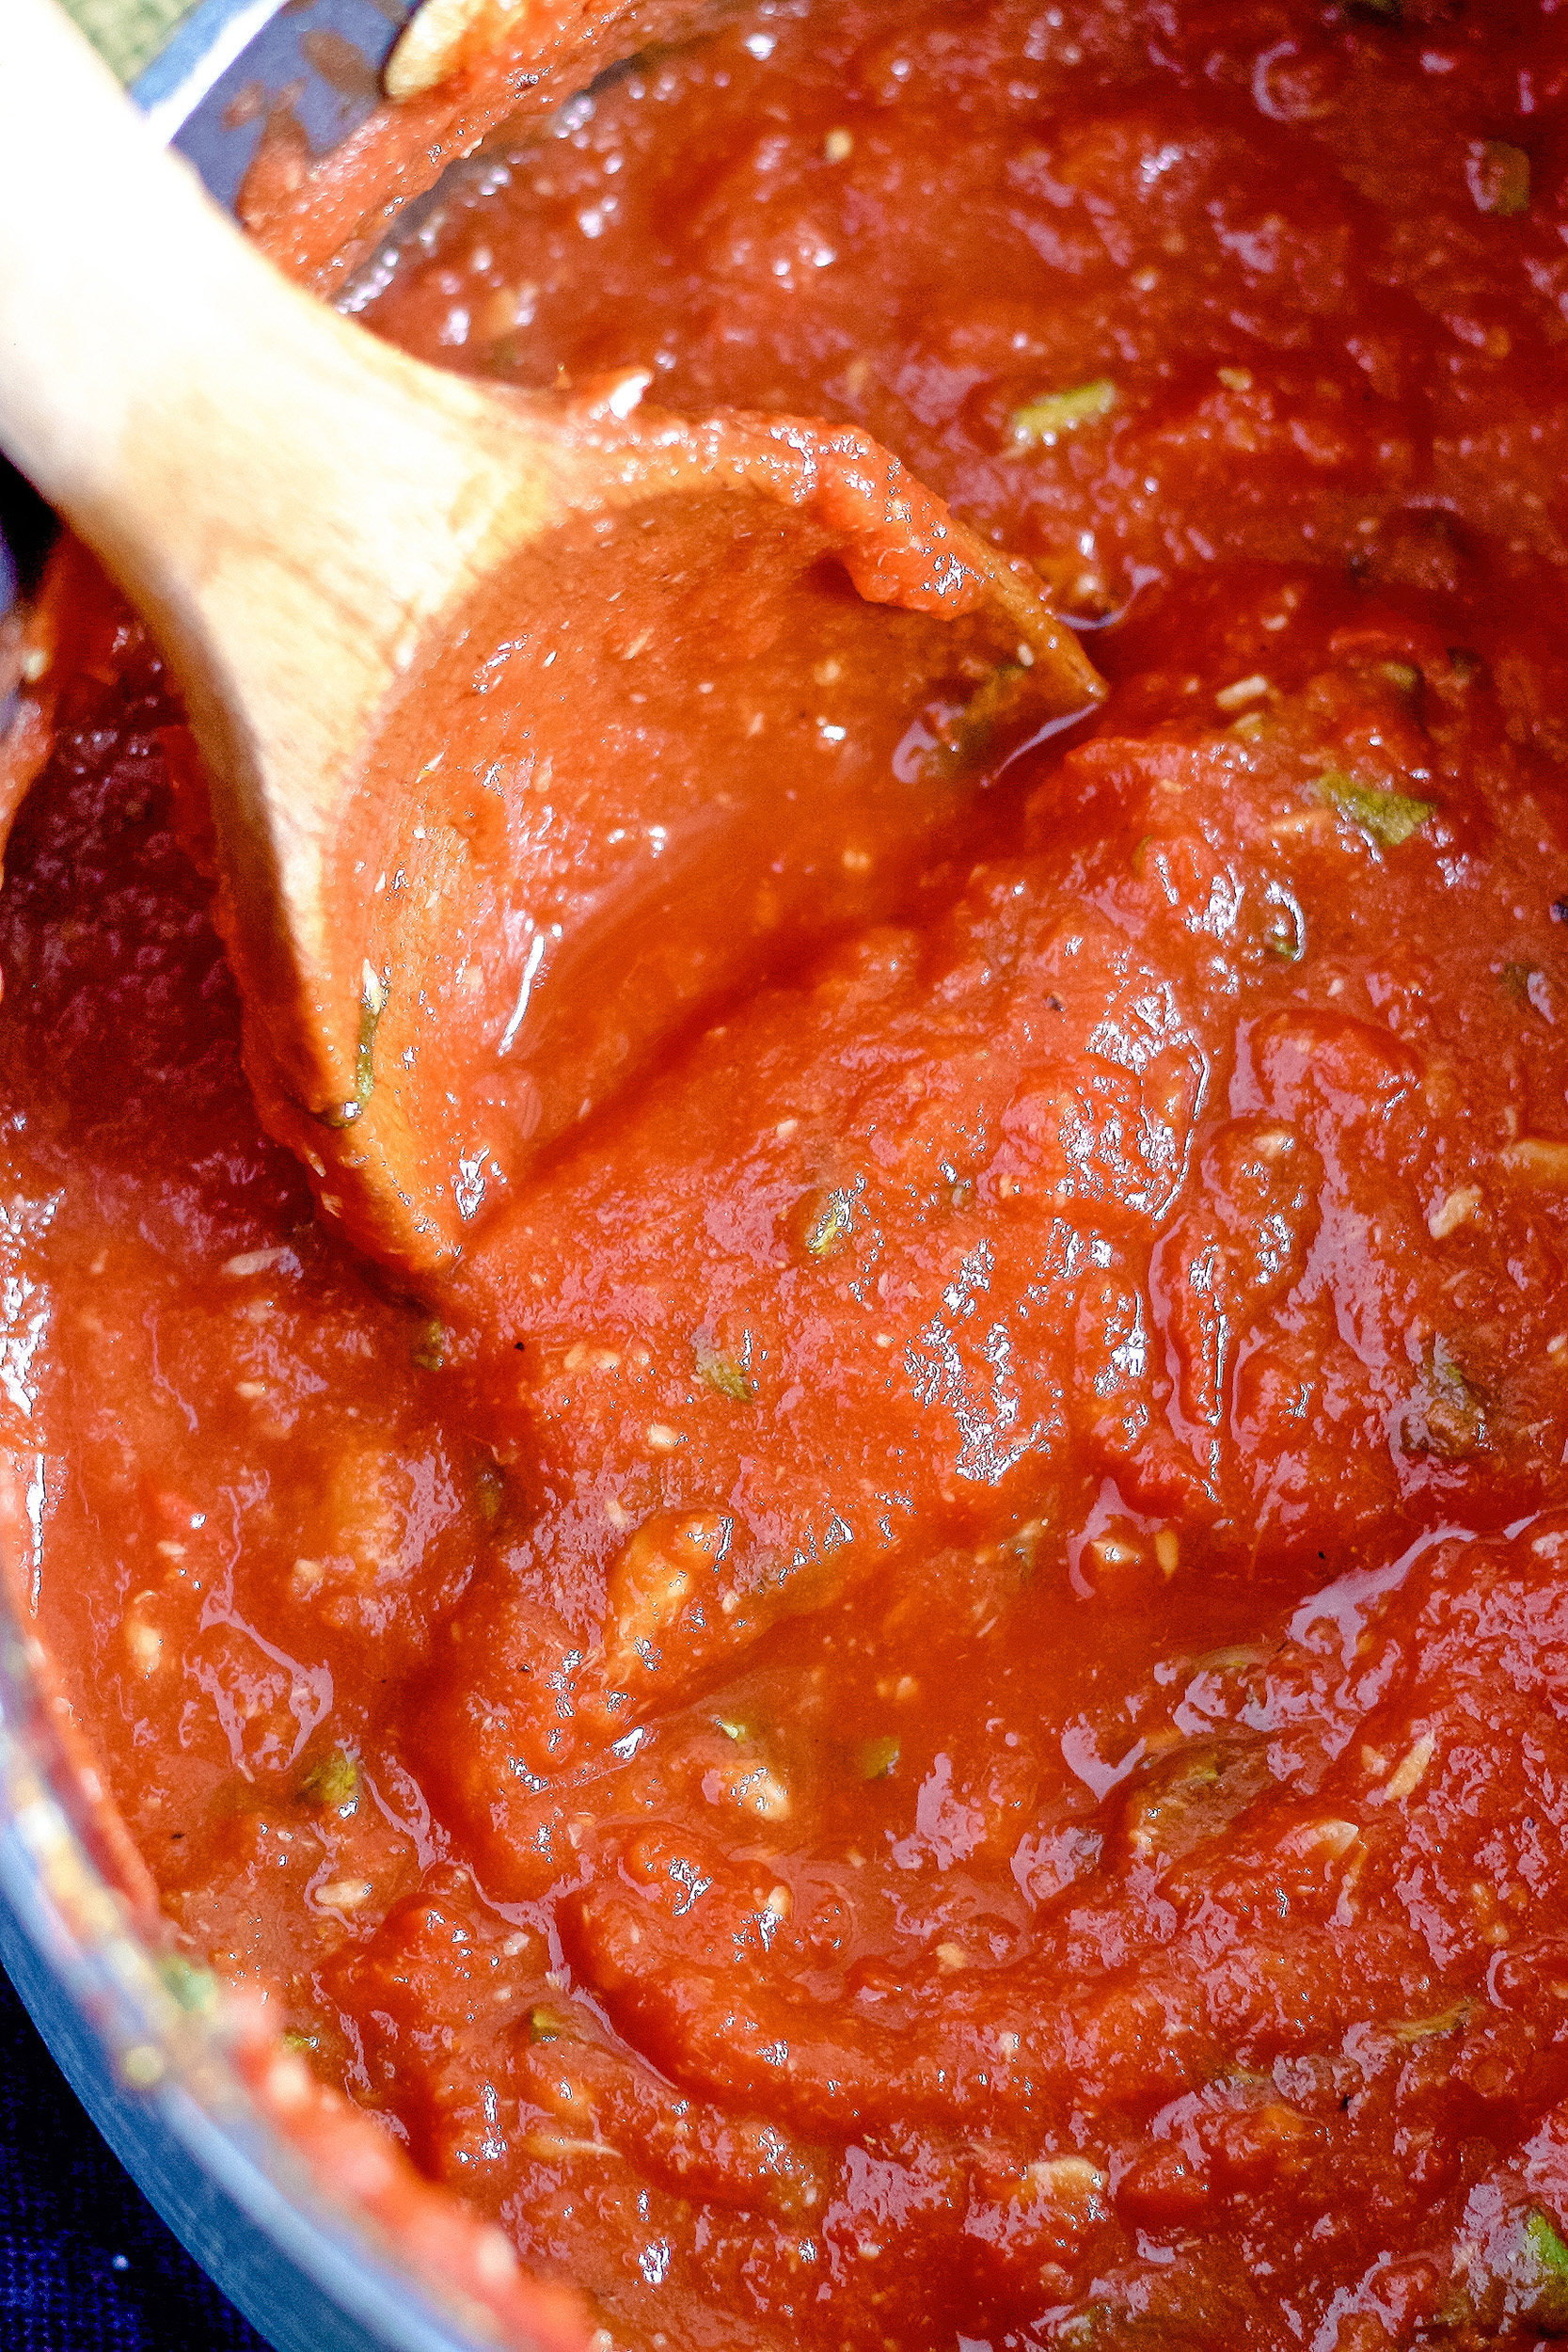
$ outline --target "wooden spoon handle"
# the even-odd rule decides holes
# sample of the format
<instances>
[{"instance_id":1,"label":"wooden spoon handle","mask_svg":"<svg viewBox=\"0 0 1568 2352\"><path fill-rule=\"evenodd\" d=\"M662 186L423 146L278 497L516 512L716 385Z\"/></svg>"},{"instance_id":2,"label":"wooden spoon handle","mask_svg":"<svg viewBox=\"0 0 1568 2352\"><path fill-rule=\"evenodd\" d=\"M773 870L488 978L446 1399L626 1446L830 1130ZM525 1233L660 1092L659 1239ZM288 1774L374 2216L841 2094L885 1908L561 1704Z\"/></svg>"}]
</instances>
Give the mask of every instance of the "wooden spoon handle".
<instances>
[{"instance_id":1,"label":"wooden spoon handle","mask_svg":"<svg viewBox=\"0 0 1568 2352\"><path fill-rule=\"evenodd\" d=\"M202 538L216 507L227 518L266 502L276 464L246 465L276 387L277 351L285 375L300 328L290 294L208 202L188 167L163 150L87 44L51 0L7 0L7 71L0 78L0 219L10 226L0 243L0 438L43 493L105 554L176 562Z\"/></svg>"},{"instance_id":2,"label":"wooden spoon handle","mask_svg":"<svg viewBox=\"0 0 1568 2352\"><path fill-rule=\"evenodd\" d=\"M217 345L210 312L214 300L229 311L223 230L179 161L166 156L86 40L49 0L7 0L7 70L0 84L0 437L51 501L85 522L106 503L133 514L146 497L142 476L127 467L126 439L139 411L166 406L176 430L197 401L204 356Z\"/></svg>"},{"instance_id":3,"label":"wooden spoon handle","mask_svg":"<svg viewBox=\"0 0 1568 2352\"><path fill-rule=\"evenodd\" d=\"M54 0L5 0L5 69L0 79L0 441L154 621L205 732L222 702L245 702L253 723L292 737L295 772L334 773L336 745L297 739L321 709L325 665L335 664L334 731L366 704L344 685L359 670L371 701L407 660L421 623L449 595L471 462L452 424L475 405L471 388L413 364L287 283L213 205L187 166L164 150Z\"/></svg>"}]
</instances>

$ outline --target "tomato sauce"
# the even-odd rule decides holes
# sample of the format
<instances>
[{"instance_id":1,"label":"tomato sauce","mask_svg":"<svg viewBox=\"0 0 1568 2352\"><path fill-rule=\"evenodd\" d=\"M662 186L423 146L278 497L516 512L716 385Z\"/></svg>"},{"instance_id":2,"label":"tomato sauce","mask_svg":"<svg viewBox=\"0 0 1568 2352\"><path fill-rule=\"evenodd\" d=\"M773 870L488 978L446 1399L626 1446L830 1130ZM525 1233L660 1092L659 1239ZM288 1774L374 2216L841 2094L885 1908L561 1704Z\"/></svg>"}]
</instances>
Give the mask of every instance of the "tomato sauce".
<instances>
[{"instance_id":1,"label":"tomato sauce","mask_svg":"<svg viewBox=\"0 0 1568 2352\"><path fill-rule=\"evenodd\" d=\"M152 648L75 554L55 580L54 753L12 832L1 912L6 1438L29 1499L25 1595L184 1953L261 1994L292 2048L580 2303L602 2346L931 2352L1528 2344L1568 2333L1568 671L1559 620L1568 552L1568 20L1545 4L1463 9L789 2L639 59L460 177L353 297L377 329L446 362L534 386L645 365L665 405L812 412L873 431L963 516L1037 564L1113 684L1102 713L1035 741L906 704L908 673L814 663L809 735L855 728L888 874L863 901L852 822L823 823L847 885L813 944L795 933L478 1216L456 1270L416 1298L352 1257L257 1119L239 1058L238 1008L186 839L197 788L181 713ZM717 948L756 910L706 907Z\"/></svg>"}]
</instances>

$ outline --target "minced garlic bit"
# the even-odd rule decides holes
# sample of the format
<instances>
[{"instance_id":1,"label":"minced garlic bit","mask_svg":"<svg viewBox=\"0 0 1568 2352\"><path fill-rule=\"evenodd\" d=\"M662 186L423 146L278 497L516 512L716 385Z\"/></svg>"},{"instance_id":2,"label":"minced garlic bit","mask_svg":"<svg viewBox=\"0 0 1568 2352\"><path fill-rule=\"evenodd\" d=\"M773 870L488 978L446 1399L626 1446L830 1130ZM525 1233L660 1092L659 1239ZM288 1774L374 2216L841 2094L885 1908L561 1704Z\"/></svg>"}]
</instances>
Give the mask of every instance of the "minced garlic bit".
<instances>
[{"instance_id":1,"label":"minced garlic bit","mask_svg":"<svg viewBox=\"0 0 1568 2352\"><path fill-rule=\"evenodd\" d=\"M1481 1202L1482 1196L1479 1186L1467 1185L1451 1190L1430 1213L1427 1219L1429 1232L1435 1239L1444 1239L1453 1232L1461 1224L1473 1218Z\"/></svg>"},{"instance_id":2,"label":"minced garlic bit","mask_svg":"<svg viewBox=\"0 0 1568 2352\"><path fill-rule=\"evenodd\" d=\"M1107 2173L1083 2155L1066 2154L1038 2160L1026 2167L1024 2178L1035 2197L1052 2201L1078 2203L1103 2194L1109 2185Z\"/></svg>"},{"instance_id":3,"label":"minced garlic bit","mask_svg":"<svg viewBox=\"0 0 1568 2352\"><path fill-rule=\"evenodd\" d=\"M1401 1802L1414 1791L1424 1776L1435 1751L1435 1740L1432 1735L1424 1734L1416 1740L1373 1799L1378 1803Z\"/></svg>"},{"instance_id":4,"label":"minced garlic bit","mask_svg":"<svg viewBox=\"0 0 1568 2352\"><path fill-rule=\"evenodd\" d=\"M1300 1842L1323 1848L1333 1860L1342 1859L1360 1836L1359 1826L1354 1822L1338 1817L1325 1817L1309 1824Z\"/></svg>"},{"instance_id":5,"label":"minced garlic bit","mask_svg":"<svg viewBox=\"0 0 1568 2352\"><path fill-rule=\"evenodd\" d=\"M1568 1140L1535 1137L1523 1137L1504 1147L1501 1157L1506 1167L1534 1183L1556 1185L1568 1184Z\"/></svg>"},{"instance_id":6,"label":"minced garlic bit","mask_svg":"<svg viewBox=\"0 0 1568 2352\"><path fill-rule=\"evenodd\" d=\"M835 128L828 132L824 140L824 157L830 164L845 162L853 151L854 143L853 135L845 128Z\"/></svg>"},{"instance_id":7,"label":"minced garlic bit","mask_svg":"<svg viewBox=\"0 0 1568 2352\"><path fill-rule=\"evenodd\" d=\"M1113 380L1101 377L1067 390L1046 395L1013 411L1009 424L1009 439L1016 449L1051 448L1065 435L1104 419L1117 405L1117 392Z\"/></svg>"},{"instance_id":8,"label":"minced garlic bit","mask_svg":"<svg viewBox=\"0 0 1568 2352\"><path fill-rule=\"evenodd\" d=\"M138 1672L144 1677L150 1677L160 1666L164 1645L164 1634L142 1619L134 1617L126 1619L123 1629L126 1645Z\"/></svg>"},{"instance_id":9,"label":"minced garlic bit","mask_svg":"<svg viewBox=\"0 0 1568 2352\"><path fill-rule=\"evenodd\" d=\"M1163 1527L1156 1534L1154 1539L1155 1559L1163 1574L1167 1579L1175 1573L1180 1560L1180 1534L1173 1527Z\"/></svg>"},{"instance_id":10,"label":"minced garlic bit","mask_svg":"<svg viewBox=\"0 0 1568 2352\"><path fill-rule=\"evenodd\" d=\"M372 1881L359 1877L347 1877L323 1884L315 1889L315 1899L319 1905L343 1912L351 1912L363 1906L373 1891Z\"/></svg>"},{"instance_id":11,"label":"minced garlic bit","mask_svg":"<svg viewBox=\"0 0 1568 2352\"><path fill-rule=\"evenodd\" d=\"M220 1270L228 1277L241 1279L274 1270L299 1271L299 1263L293 1250L285 1247L271 1247L238 1253L224 1262Z\"/></svg>"},{"instance_id":12,"label":"minced garlic bit","mask_svg":"<svg viewBox=\"0 0 1568 2352\"><path fill-rule=\"evenodd\" d=\"M1215 703L1220 709L1227 712L1238 710L1272 692L1271 683L1265 675L1254 673L1215 692Z\"/></svg>"}]
</instances>

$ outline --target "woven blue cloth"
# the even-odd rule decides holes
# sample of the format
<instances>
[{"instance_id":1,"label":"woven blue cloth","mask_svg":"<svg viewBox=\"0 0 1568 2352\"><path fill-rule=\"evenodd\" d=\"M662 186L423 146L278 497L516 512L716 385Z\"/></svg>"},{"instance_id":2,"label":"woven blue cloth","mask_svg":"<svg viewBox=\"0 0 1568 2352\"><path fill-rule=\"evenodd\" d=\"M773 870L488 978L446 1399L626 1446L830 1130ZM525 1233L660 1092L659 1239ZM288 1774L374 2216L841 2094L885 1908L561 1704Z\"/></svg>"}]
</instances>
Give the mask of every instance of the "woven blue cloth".
<instances>
[{"instance_id":1,"label":"woven blue cloth","mask_svg":"<svg viewBox=\"0 0 1568 2352\"><path fill-rule=\"evenodd\" d=\"M185 2253L121 2169L63 2080L7 1979L0 1973L0 2345L4 2352L266 2352L265 2344Z\"/></svg>"}]
</instances>

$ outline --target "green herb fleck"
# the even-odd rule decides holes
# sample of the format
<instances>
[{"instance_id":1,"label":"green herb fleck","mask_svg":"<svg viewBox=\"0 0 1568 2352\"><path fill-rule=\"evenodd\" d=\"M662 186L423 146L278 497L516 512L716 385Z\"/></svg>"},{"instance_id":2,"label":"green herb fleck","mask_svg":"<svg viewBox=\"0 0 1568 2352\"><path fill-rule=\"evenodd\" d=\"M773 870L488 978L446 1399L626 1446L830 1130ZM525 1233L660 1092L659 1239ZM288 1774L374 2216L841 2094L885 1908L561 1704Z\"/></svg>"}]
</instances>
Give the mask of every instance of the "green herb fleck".
<instances>
[{"instance_id":1,"label":"green herb fleck","mask_svg":"<svg viewBox=\"0 0 1568 2352\"><path fill-rule=\"evenodd\" d=\"M721 1715L714 1719L717 1726L726 1737L737 1742L748 1740L752 1736L751 1726L741 1718Z\"/></svg>"},{"instance_id":2,"label":"green herb fleck","mask_svg":"<svg viewBox=\"0 0 1568 2352\"><path fill-rule=\"evenodd\" d=\"M199 2013L214 2008L217 1997L217 1982L211 1971L194 1963L177 1953L166 1957L160 1964L159 1972L166 1988L178 2006L187 2012Z\"/></svg>"},{"instance_id":3,"label":"green herb fleck","mask_svg":"<svg viewBox=\"0 0 1568 2352\"><path fill-rule=\"evenodd\" d=\"M359 1767L357 1758L344 1749L335 1749L309 1770L301 1785L300 1795L304 1801L324 1809L348 1813L357 1804L359 1786Z\"/></svg>"},{"instance_id":4,"label":"green herb fleck","mask_svg":"<svg viewBox=\"0 0 1568 2352\"><path fill-rule=\"evenodd\" d=\"M1315 788L1317 796L1327 801L1384 846L1398 847L1404 843L1435 814L1435 803L1419 801L1391 789L1362 784L1342 771L1329 770L1318 778Z\"/></svg>"},{"instance_id":5,"label":"green herb fleck","mask_svg":"<svg viewBox=\"0 0 1568 2352\"><path fill-rule=\"evenodd\" d=\"M1510 218L1527 212L1530 201L1531 177L1529 157L1523 149L1499 139L1472 143L1466 168L1466 180L1477 208L1485 215Z\"/></svg>"},{"instance_id":6,"label":"green herb fleck","mask_svg":"<svg viewBox=\"0 0 1568 2352\"><path fill-rule=\"evenodd\" d=\"M411 1349L411 1359L415 1364L431 1371L438 1371L443 1367L448 1334L446 1327L439 1317L431 1317L421 1325Z\"/></svg>"},{"instance_id":7,"label":"green herb fleck","mask_svg":"<svg viewBox=\"0 0 1568 2352\"><path fill-rule=\"evenodd\" d=\"M825 1260L836 1255L847 1244L852 1232L854 1193L839 1187L821 1195L808 1216L803 1236L804 1248L813 1258Z\"/></svg>"},{"instance_id":8,"label":"green herb fleck","mask_svg":"<svg viewBox=\"0 0 1568 2352\"><path fill-rule=\"evenodd\" d=\"M534 2043L546 2043L571 2037L572 2029L569 2022L557 2011L546 2007L540 2006L531 2009L529 2014L530 2041Z\"/></svg>"},{"instance_id":9,"label":"green herb fleck","mask_svg":"<svg viewBox=\"0 0 1568 2352\"><path fill-rule=\"evenodd\" d=\"M367 961L363 972L356 1052L355 1094L351 1100L321 1114L324 1123L334 1128L344 1128L357 1120L374 1090L373 1044L378 1024L385 1010L389 993L386 985Z\"/></svg>"},{"instance_id":10,"label":"green herb fleck","mask_svg":"<svg viewBox=\"0 0 1568 2352\"><path fill-rule=\"evenodd\" d=\"M1450 673L1456 683L1465 688L1473 684L1481 676L1484 666L1480 656L1471 649L1460 645L1447 648Z\"/></svg>"},{"instance_id":11,"label":"green herb fleck","mask_svg":"<svg viewBox=\"0 0 1568 2352\"><path fill-rule=\"evenodd\" d=\"M884 1735L862 1740L853 1750L854 1769L862 1781L868 1782L889 1777L896 1770L902 1749L897 1736Z\"/></svg>"},{"instance_id":12,"label":"green herb fleck","mask_svg":"<svg viewBox=\"0 0 1568 2352\"><path fill-rule=\"evenodd\" d=\"M1101 377L1068 390L1047 395L1012 412L1008 436L1015 449L1053 448L1063 436L1106 418L1117 403L1117 386L1110 378Z\"/></svg>"},{"instance_id":13,"label":"green herb fleck","mask_svg":"<svg viewBox=\"0 0 1568 2352\"><path fill-rule=\"evenodd\" d=\"M285 2048L301 2055L314 2054L320 2047L320 2035L296 2029L286 2029L280 2038Z\"/></svg>"},{"instance_id":14,"label":"green herb fleck","mask_svg":"<svg viewBox=\"0 0 1568 2352\"><path fill-rule=\"evenodd\" d=\"M1382 674L1387 682L1402 694L1410 695L1416 692L1421 682L1421 671L1415 665L1402 660L1387 660L1381 664Z\"/></svg>"},{"instance_id":15,"label":"green herb fleck","mask_svg":"<svg viewBox=\"0 0 1568 2352\"><path fill-rule=\"evenodd\" d=\"M737 1403L751 1403L757 1391L742 1364L730 1354L717 1347L705 1333L699 1332L693 1337L696 1375L709 1388Z\"/></svg>"}]
</instances>

